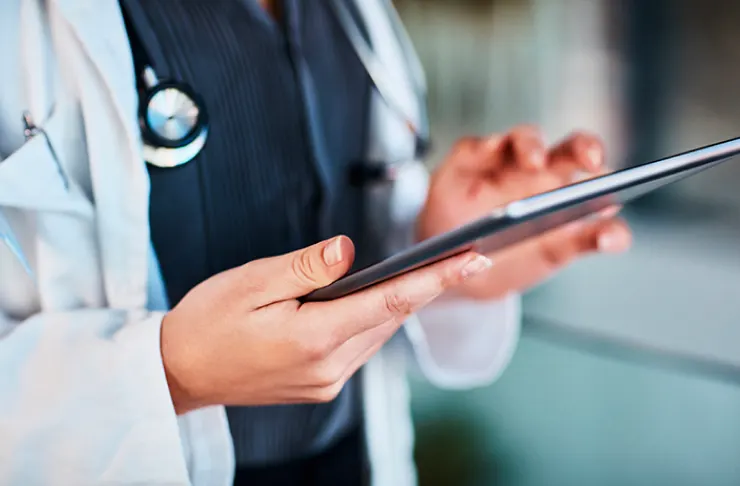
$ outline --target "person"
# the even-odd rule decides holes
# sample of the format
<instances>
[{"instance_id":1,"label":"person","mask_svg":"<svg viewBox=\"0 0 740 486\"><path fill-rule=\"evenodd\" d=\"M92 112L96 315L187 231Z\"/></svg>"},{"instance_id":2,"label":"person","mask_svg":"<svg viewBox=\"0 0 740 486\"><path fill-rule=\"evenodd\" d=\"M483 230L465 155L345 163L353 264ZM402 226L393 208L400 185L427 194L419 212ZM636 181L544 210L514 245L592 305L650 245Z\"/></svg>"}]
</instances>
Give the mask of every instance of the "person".
<instances>
[{"instance_id":1,"label":"person","mask_svg":"<svg viewBox=\"0 0 740 486\"><path fill-rule=\"evenodd\" d=\"M453 228L509 201L566 184L580 174L604 171L603 146L595 136L580 131L549 147L534 127L518 126L508 133L461 139L430 177L416 156L424 104L412 94L414 57L400 42L393 11L385 0L340 1L398 91L400 110L381 95L377 80L328 1L54 0L3 1L0 29L3 70L0 87L0 364L4 372L0 384L0 481L4 484L344 484L412 485L416 481L405 369L413 364L439 387L460 388L486 385L498 377L514 352L519 326L519 294L585 254L624 251L630 244L630 231L614 214L570 225L493 255L466 253L332 302L300 303L300 297L402 247ZM139 107L162 78L171 80L164 104L187 98L185 119L207 114L207 140L186 157L165 142L156 145ZM379 161L410 161L390 166L395 182L354 170ZM169 115L160 120L165 134L177 120ZM189 144L206 137L205 124Z\"/></svg>"}]
</instances>

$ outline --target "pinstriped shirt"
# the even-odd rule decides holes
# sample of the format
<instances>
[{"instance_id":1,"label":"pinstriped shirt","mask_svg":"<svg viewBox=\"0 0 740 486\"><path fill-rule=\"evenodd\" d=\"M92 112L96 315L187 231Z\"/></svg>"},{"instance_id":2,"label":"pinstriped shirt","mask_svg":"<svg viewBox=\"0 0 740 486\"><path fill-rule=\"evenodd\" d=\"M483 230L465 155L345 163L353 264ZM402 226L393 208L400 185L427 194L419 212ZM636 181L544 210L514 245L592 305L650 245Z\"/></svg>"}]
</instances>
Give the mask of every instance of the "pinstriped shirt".
<instances>
[{"instance_id":1,"label":"pinstriped shirt","mask_svg":"<svg viewBox=\"0 0 740 486\"><path fill-rule=\"evenodd\" d=\"M211 123L208 141L202 153L190 163L171 169L149 168L151 181L151 232L171 305L177 303L192 287L216 273L256 259L292 251L337 233L349 234L357 244L360 263L373 245L362 233L363 199L359 190L348 183L348 168L363 157L368 116L370 80L325 0L286 0L283 22L276 21L253 0L140 0L144 19L132 19L136 26L149 29L166 61L170 77L189 83L205 100ZM358 377L354 377L335 400L329 404L227 408L238 465L258 465L282 462L315 453L333 444L361 423Z\"/></svg>"}]
</instances>

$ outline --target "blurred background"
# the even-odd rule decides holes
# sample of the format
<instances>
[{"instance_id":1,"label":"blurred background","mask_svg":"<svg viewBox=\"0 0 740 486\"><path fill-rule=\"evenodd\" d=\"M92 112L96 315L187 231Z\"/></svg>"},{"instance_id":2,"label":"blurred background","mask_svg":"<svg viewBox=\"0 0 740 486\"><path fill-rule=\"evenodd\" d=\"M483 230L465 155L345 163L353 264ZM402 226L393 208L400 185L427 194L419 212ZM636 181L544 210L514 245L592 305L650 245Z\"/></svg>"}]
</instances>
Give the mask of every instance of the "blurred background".
<instances>
[{"instance_id":1,"label":"blurred background","mask_svg":"<svg viewBox=\"0 0 740 486\"><path fill-rule=\"evenodd\" d=\"M740 163L735 162L682 182L625 208L624 215L635 231L634 249L624 256L587 259L525 295L522 341L510 367L498 382L488 388L467 392L442 392L421 381L411 381L417 433L417 457L421 486L524 485L740 485ZM457 136L503 130L522 122L539 124L550 141L582 127L603 135L612 168L625 167L739 135L740 103L736 102L740 77L740 2L713 0L395 0L428 74L432 127L438 150L429 162L434 166Z\"/></svg>"}]
</instances>

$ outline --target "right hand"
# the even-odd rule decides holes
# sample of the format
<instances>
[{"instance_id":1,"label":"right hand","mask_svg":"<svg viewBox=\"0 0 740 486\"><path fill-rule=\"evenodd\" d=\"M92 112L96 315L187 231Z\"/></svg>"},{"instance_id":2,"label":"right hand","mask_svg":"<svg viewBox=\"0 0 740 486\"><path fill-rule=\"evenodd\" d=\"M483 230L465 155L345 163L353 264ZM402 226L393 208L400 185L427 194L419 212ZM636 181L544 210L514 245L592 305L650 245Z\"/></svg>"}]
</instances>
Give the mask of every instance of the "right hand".
<instances>
[{"instance_id":1,"label":"right hand","mask_svg":"<svg viewBox=\"0 0 740 486\"><path fill-rule=\"evenodd\" d=\"M216 275L192 289L164 318L161 333L161 353L172 398L177 414L212 405L261 405L326 402L336 397L346 381L390 339L407 317L448 289L487 269L491 263L487 258L473 253L459 255L334 301L301 304L297 299L340 278L350 269L354 258L354 246L347 237L338 237L289 254L254 261Z\"/></svg>"}]
</instances>

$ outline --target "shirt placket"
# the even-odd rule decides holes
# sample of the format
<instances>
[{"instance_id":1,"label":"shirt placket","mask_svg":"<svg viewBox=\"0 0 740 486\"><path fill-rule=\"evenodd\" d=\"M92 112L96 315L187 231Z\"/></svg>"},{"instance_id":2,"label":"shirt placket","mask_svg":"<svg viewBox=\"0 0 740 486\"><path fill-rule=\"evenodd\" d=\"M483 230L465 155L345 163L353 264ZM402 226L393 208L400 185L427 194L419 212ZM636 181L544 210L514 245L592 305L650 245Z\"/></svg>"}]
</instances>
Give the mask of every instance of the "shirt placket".
<instances>
[{"instance_id":1,"label":"shirt placket","mask_svg":"<svg viewBox=\"0 0 740 486\"><path fill-rule=\"evenodd\" d=\"M336 186L337 181L327 149L322 116L313 77L306 59L301 39L301 25L300 18L301 0L285 0L285 19L286 35L289 53L299 85L302 99L304 118L304 128L308 138L311 160L317 172L321 190L319 210L320 234L321 238L328 238L333 236L333 227L331 217L331 211L337 195Z\"/></svg>"}]
</instances>

